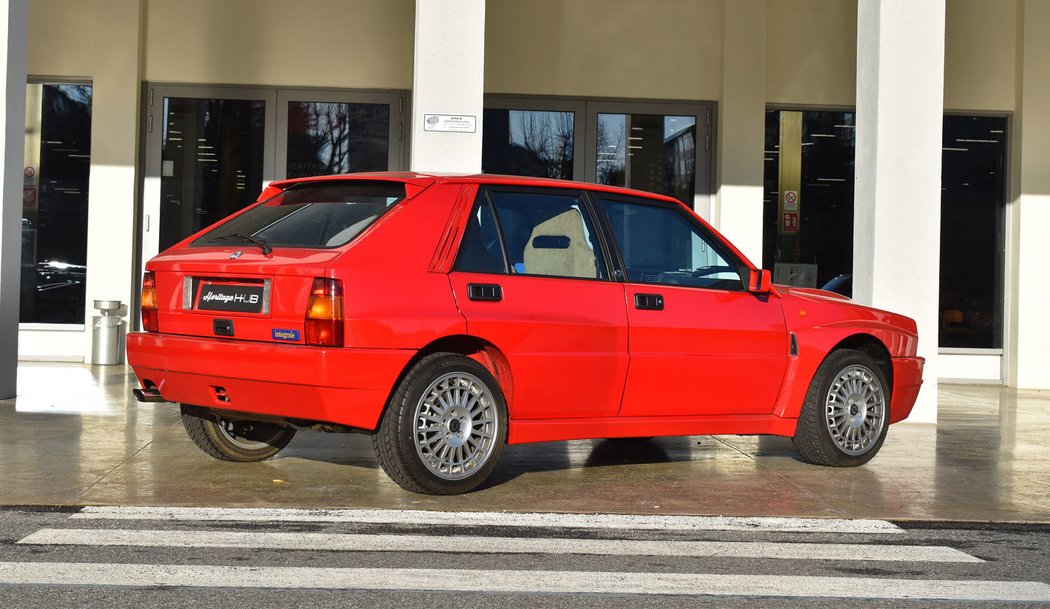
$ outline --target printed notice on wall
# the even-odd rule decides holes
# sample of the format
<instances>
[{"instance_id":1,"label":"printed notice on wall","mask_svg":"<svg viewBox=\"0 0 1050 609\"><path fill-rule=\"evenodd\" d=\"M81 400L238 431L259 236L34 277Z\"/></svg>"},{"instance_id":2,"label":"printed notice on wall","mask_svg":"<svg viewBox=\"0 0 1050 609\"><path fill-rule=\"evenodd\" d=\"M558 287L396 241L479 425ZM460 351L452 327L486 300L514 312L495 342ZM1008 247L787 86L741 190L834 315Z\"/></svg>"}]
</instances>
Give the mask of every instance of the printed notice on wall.
<instances>
[{"instance_id":1,"label":"printed notice on wall","mask_svg":"<svg viewBox=\"0 0 1050 609\"><path fill-rule=\"evenodd\" d=\"M477 117L473 115L426 114L424 116L424 131L435 132L476 133Z\"/></svg>"}]
</instances>

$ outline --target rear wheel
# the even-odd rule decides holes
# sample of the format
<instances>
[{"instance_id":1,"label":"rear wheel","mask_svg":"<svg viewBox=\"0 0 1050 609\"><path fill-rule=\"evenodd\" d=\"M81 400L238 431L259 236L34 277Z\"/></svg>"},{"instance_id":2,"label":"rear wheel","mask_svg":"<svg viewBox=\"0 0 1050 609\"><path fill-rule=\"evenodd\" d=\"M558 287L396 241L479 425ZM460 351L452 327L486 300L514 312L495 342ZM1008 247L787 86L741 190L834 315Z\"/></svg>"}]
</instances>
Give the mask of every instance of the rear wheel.
<instances>
[{"instance_id":1,"label":"rear wheel","mask_svg":"<svg viewBox=\"0 0 1050 609\"><path fill-rule=\"evenodd\" d=\"M792 443L805 461L817 464L832 466L859 466L871 460L882 446L888 429L890 401L887 380L882 370L872 357L862 351L842 349L830 354L817 370L807 393Z\"/></svg>"},{"instance_id":2,"label":"rear wheel","mask_svg":"<svg viewBox=\"0 0 1050 609\"><path fill-rule=\"evenodd\" d=\"M436 353L425 357L415 364L398 386L373 437L375 453L383 469L397 484L413 492L442 495L465 493L477 488L491 473L506 441L507 431L507 412L505 400L498 383L485 367L465 356L449 353Z\"/></svg>"},{"instance_id":3,"label":"rear wheel","mask_svg":"<svg viewBox=\"0 0 1050 609\"><path fill-rule=\"evenodd\" d=\"M229 461L246 462L262 461L275 455L287 445L295 434L295 429L277 424L232 419L216 415L211 409L186 404L182 404L181 409L183 425L192 441L204 452L217 459Z\"/></svg>"}]
</instances>

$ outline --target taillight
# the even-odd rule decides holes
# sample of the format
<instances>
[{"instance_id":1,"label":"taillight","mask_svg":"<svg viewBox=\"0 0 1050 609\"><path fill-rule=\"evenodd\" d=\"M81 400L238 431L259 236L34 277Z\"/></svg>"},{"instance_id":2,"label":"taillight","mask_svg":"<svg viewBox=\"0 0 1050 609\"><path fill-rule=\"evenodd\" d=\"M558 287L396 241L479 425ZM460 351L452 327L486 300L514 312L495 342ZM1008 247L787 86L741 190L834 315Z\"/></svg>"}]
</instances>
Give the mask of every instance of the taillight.
<instances>
[{"instance_id":1,"label":"taillight","mask_svg":"<svg viewBox=\"0 0 1050 609\"><path fill-rule=\"evenodd\" d=\"M343 346L343 292L341 280L315 277L308 302L305 323L305 344L319 346Z\"/></svg>"},{"instance_id":2,"label":"taillight","mask_svg":"<svg viewBox=\"0 0 1050 609\"><path fill-rule=\"evenodd\" d=\"M159 332L158 325L158 313L155 278L153 271L146 271L143 278L141 297L141 314L143 329L148 332Z\"/></svg>"}]
</instances>

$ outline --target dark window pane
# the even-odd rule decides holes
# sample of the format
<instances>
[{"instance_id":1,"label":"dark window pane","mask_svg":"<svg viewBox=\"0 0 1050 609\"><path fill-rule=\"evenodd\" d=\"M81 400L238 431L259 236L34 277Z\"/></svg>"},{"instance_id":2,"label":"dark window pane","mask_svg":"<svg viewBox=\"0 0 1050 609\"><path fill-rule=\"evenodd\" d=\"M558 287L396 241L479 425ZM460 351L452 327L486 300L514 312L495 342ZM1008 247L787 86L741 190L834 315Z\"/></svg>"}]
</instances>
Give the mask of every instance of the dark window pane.
<instances>
[{"instance_id":1,"label":"dark window pane","mask_svg":"<svg viewBox=\"0 0 1050 609\"><path fill-rule=\"evenodd\" d=\"M506 273L506 268L498 230L492 210L487 200L483 200L478 204L469 224L466 228L455 265L457 271L485 273Z\"/></svg>"},{"instance_id":2,"label":"dark window pane","mask_svg":"<svg viewBox=\"0 0 1050 609\"><path fill-rule=\"evenodd\" d=\"M597 183L622 186L671 196L692 207L695 189L696 139L696 118L692 116L681 116L634 114L609 114L599 113L597 118L596 153Z\"/></svg>"},{"instance_id":3,"label":"dark window pane","mask_svg":"<svg viewBox=\"0 0 1050 609\"><path fill-rule=\"evenodd\" d=\"M485 109L484 114L483 147L482 167L485 173L568 179L573 179L574 145L574 116L573 112Z\"/></svg>"},{"instance_id":4,"label":"dark window pane","mask_svg":"<svg viewBox=\"0 0 1050 609\"><path fill-rule=\"evenodd\" d=\"M24 323L84 323L88 204L88 181L90 165L92 88L88 85L29 84L27 90L26 153L23 204L20 321Z\"/></svg>"},{"instance_id":5,"label":"dark window pane","mask_svg":"<svg viewBox=\"0 0 1050 609\"><path fill-rule=\"evenodd\" d=\"M287 247L336 247L346 244L384 213L389 208L404 198L406 192L402 183L374 182L310 185L289 189L219 226L193 241L192 246L212 246L225 243L250 243L244 236L262 240L269 245Z\"/></svg>"},{"instance_id":6,"label":"dark window pane","mask_svg":"<svg viewBox=\"0 0 1050 609\"><path fill-rule=\"evenodd\" d=\"M835 279L831 287L846 285L852 270L855 134L853 112L823 111L770 111L766 112L764 200L764 228L763 267L772 269L776 283L820 288Z\"/></svg>"},{"instance_id":7,"label":"dark window pane","mask_svg":"<svg viewBox=\"0 0 1050 609\"><path fill-rule=\"evenodd\" d=\"M942 162L940 304L940 347L1002 348L1003 315L1006 119L1001 117L946 116L944 120Z\"/></svg>"},{"instance_id":8,"label":"dark window pane","mask_svg":"<svg viewBox=\"0 0 1050 609\"><path fill-rule=\"evenodd\" d=\"M165 120L162 143L160 249L166 249L178 241L254 202L260 193L263 179L265 120L265 101L180 98L165 98Z\"/></svg>"},{"instance_id":9,"label":"dark window pane","mask_svg":"<svg viewBox=\"0 0 1050 609\"><path fill-rule=\"evenodd\" d=\"M717 244L713 238L677 210L666 207L602 199L599 206L607 217L626 267L627 279L632 282L736 290L743 289L737 262Z\"/></svg>"},{"instance_id":10,"label":"dark window pane","mask_svg":"<svg viewBox=\"0 0 1050 609\"><path fill-rule=\"evenodd\" d=\"M306 102L290 102L288 106L288 141L287 177L292 178L369 171L384 171L388 169L390 108L384 104Z\"/></svg>"},{"instance_id":11,"label":"dark window pane","mask_svg":"<svg viewBox=\"0 0 1050 609\"><path fill-rule=\"evenodd\" d=\"M513 192L499 192L492 195L506 247L511 272L524 274L587 278L603 278L607 276L602 254L593 225L587 215L580 197L571 195Z\"/></svg>"}]
</instances>

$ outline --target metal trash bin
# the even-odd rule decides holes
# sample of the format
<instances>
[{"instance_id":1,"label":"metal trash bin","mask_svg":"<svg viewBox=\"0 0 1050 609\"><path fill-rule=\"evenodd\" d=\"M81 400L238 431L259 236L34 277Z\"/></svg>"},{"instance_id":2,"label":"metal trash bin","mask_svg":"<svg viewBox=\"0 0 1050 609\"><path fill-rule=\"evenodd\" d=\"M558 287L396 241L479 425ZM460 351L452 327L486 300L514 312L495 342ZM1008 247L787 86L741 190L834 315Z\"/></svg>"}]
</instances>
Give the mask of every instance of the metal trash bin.
<instances>
[{"instance_id":1,"label":"metal trash bin","mask_svg":"<svg viewBox=\"0 0 1050 609\"><path fill-rule=\"evenodd\" d=\"M91 363L95 365L111 365L124 364L126 344L126 323L122 316L127 314L128 309L120 301L112 300L94 300L94 308L101 312L100 316L93 316L92 353Z\"/></svg>"}]
</instances>

